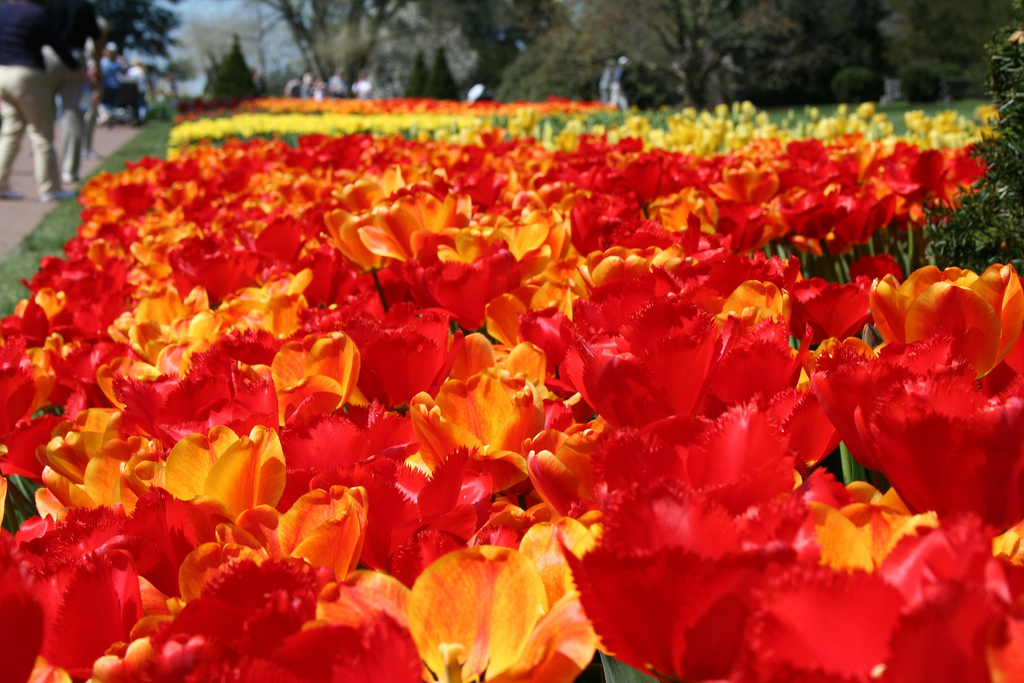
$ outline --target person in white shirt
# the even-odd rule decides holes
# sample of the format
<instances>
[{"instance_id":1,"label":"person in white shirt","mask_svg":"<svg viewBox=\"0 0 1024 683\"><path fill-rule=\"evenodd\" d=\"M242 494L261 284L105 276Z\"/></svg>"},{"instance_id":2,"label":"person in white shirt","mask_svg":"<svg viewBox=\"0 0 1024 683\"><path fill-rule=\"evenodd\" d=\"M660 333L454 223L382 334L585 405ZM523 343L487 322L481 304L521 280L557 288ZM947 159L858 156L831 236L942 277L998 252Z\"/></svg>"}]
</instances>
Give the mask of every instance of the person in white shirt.
<instances>
[{"instance_id":1,"label":"person in white shirt","mask_svg":"<svg viewBox=\"0 0 1024 683\"><path fill-rule=\"evenodd\" d=\"M344 97L347 93L348 87L343 76L343 70L339 69L327 80L327 90L329 97L338 98Z\"/></svg>"},{"instance_id":2,"label":"person in white shirt","mask_svg":"<svg viewBox=\"0 0 1024 683\"><path fill-rule=\"evenodd\" d=\"M369 99L372 91L372 84L365 74L365 72L360 71L357 80L352 86L352 94L358 99Z\"/></svg>"},{"instance_id":3,"label":"person in white shirt","mask_svg":"<svg viewBox=\"0 0 1024 683\"><path fill-rule=\"evenodd\" d=\"M126 77L130 80L135 83L138 89L138 96L135 107L136 122L140 124L145 120L147 109L147 92L148 80L147 71L145 67L137 57L126 71Z\"/></svg>"}]
</instances>

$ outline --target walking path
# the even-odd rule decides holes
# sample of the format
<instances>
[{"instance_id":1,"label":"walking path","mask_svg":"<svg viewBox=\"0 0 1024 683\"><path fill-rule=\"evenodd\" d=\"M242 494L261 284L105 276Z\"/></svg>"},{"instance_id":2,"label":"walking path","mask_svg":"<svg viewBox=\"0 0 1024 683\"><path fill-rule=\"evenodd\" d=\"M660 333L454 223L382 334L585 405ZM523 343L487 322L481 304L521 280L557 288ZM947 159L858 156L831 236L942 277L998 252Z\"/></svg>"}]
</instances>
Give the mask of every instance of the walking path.
<instances>
[{"instance_id":1,"label":"walking path","mask_svg":"<svg viewBox=\"0 0 1024 683\"><path fill-rule=\"evenodd\" d=\"M40 202L34 176L31 145L26 134L23 140L11 174L11 188L25 195L24 200L0 200L0 257L14 249L20 242L56 204ZM139 132L138 128L127 126L108 127L96 126L93 141L94 150L104 157L112 153ZM84 181L103 160L83 159L80 166L80 174ZM60 149L61 130L58 124L54 148ZM74 190L77 186L65 184L64 189Z\"/></svg>"}]
</instances>

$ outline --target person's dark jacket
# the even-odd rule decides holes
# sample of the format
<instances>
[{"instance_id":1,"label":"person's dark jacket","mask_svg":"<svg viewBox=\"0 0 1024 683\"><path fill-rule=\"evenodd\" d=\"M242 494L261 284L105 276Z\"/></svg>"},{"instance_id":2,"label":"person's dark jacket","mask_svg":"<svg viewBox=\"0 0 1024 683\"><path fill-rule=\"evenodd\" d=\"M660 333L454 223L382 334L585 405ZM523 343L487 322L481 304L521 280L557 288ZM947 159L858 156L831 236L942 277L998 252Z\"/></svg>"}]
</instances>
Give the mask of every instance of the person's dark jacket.
<instances>
[{"instance_id":1,"label":"person's dark jacket","mask_svg":"<svg viewBox=\"0 0 1024 683\"><path fill-rule=\"evenodd\" d=\"M102 30L99 25L94 6L87 0L47 0L46 9L52 25L72 50L84 50L86 42L89 38L99 41L102 35Z\"/></svg>"},{"instance_id":2,"label":"person's dark jacket","mask_svg":"<svg viewBox=\"0 0 1024 683\"><path fill-rule=\"evenodd\" d=\"M46 70L41 47L48 45L52 47L69 68L76 69L80 66L62 37L55 31L43 6L28 2L9 2L0 3L0 66L22 66L40 70Z\"/></svg>"}]
</instances>

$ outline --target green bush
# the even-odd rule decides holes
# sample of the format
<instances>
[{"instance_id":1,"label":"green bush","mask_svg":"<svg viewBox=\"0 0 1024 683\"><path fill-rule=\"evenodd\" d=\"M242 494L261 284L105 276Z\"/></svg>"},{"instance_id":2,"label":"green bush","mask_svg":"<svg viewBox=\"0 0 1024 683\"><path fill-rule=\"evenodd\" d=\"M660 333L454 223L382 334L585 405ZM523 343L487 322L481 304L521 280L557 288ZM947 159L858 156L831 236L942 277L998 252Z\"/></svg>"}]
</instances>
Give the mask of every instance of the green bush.
<instances>
[{"instance_id":1,"label":"green bush","mask_svg":"<svg viewBox=\"0 0 1024 683\"><path fill-rule=\"evenodd\" d=\"M580 100L597 100L599 95L598 85L604 62L590 60L586 55L588 38L579 32L552 31L540 37L530 49L522 51L502 74L501 82L495 92L495 98L502 102L523 101L542 101L551 96Z\"/></svg>"},{"instance_id":2,"label":"green bush","mask_svg":"<svg viewBox=\"0 0 1024 683\"><path fill-rule=\"evenodd\" d=\"M940 268L955 266L980 272L993 263L1011 264L1020 272L1024 272L1024 237L1020 228L1024 223L1024 146L1024 45L1012 32L1018 29L1019 23L1003 30L989 47L990 71L988 82L992 99L998 109L999 119L995 126L996 135L987 137L977 144L974 152L988 170L974 186L975 191L961 195L958 202L940 201L928 205L928 221L925 231L929 255Z\"/></svg>"},{"instance_id":3,"label":"green bush","mask_svg":"<svg viewBox=\"0 0 1024 683\"><path fill-rule=\"evenodd\" d=\"M984 77L979 77L954 65L942 65L939 70L941 82L941 95L952 100L958 100L970 98L984 98L987 94L984 84Z\"/></svg>"},{"instance_id":4,"label":"green bush","mask_svg":"<svg viewBox=\"0 0 1024 683\"><path fill-rule=\"evenodd\" d=\"M406 88L404 97L415 98L423 97L425 95L427 83L429 75L424 56L422 52L417 52Z\"/></svg>"},{"instance_id":5,"label":"green bush","mask_svg":"<svg viewBox=\"0 0 1024 683\"><path fill-rule=\"evenodd\" d=\"M650 64L641 61L637 61L629 66L624 76L623 88L630 105L644 110L657 109L664 106L671 106L679 102L678 89L678 83L668 69L658 69Z\"/></svg>"},{"instance_id":6,"label":"green bush","mask_svg":"<svg viewBox=\"0 0 1024 683\"><path fill-rule=\"evenodd\" d=\"M902 91L907 100L912 103L923 103L934 102L939 98L941 91L941 70L933 64L925 63L916 63L905 66L900 75Z\"/></svg>"},{"instance_id":7,"label":"green bush","mask_svg":"<svg viewBox=\"0 0 1024 683\"><path fill-rule=\"evenodd\" d=\"M146 117L148 121L172 121L176 113L176 102L163 98L151 100L148 104Z\"/></svg>"},{"instance_id":8,"label":"green bush","mask_svg":"<svg viewBox=\"0 0 1024 683\"><path fill-rule=\"evenodd\" d=\"M877 100L881 97L883 89L882 79L869 68L860 66L851 66L839 70L833 77L830 84L831 90L837 101L841 103L857 103Z\"/></svg>"},{"instance_id":9,"label":"green bush","mask_svg":"<svg viewBox=\"0 0 1024 683\"><path fill-rule=\"evenodd\" d=\"M229 99L254 96L257 94L250 70L246 63L240 47L238 36L236 34L231 50L223 61L218 71L209 93L210 97L214 99Z\"/></svg>"},{"instance_id":10,"label":"green bush","mask_svg":"<svg viewBox=\"0 0 1024 683\"><path fill-rule=\"evenodd\" d=\"M459 94L458 87L451 73L443 48L438 47L436 51L432 68L428 77L424 95L426 97L441 100L459 100Z\"/></svg>"}]
</instances>

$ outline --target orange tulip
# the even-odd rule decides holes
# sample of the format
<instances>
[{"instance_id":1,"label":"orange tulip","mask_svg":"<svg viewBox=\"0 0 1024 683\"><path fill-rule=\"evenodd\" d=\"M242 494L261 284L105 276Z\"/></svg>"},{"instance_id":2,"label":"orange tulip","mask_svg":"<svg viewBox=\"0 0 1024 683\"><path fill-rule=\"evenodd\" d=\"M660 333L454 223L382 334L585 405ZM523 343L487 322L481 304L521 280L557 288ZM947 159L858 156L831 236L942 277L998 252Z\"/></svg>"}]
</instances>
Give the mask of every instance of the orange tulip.
<instances>
[{"instance_id":1,"label":"orange tulip","mask_svg":"<svg viewBox=\"0 0 1024 683\"><path fill-rule=\"evenodd\" d=\"M410 414L416 436L422 445L419 456L431 471L443 461L451 451L461 446L475 450L474 457L482 461L493 478L495 491L503 490L528 478L523 442L540 432L544 425L544 410L539 390L529 381L507 378L496 378L485 371L465 381L447 380L433 399L423 391L412 399Z\"/></svg>"},{"instance_id":2,"label":"orange tulip","mask_svg":"<svg viewBox=\"0 0 1024 683\"><path fill-rule=\"evenodd\" d=\"M300 497L281 518L277 531L277 538L282 553L304 558L313 565L330 567L338 577L345 577L356 568L362 549L366 526L367 499L365 490L358 487L351 489L341 486L332 486L329 491L316 489Z\"/></svg>"},{"instance_id":3,"label":"orange tulip","mask_svg":"<svg viewBox=\"0 0 1024 683\"><path fill-rule=\"evenodd\" d=\"M759 168L747 160L743 160L738 166L734 165L724 168L722 172L723 182L709 185L710 189L721 198L737 202L744 202L758 204L763 204L772 198L778 190L780 183L779 177L773 170L766 168Z\"/></svg>"},{"instance_id":4,"label":"orange tulip","mask_svg":"<svg viewBox=\"0 0 1024 683\"><path fill-rule=\"evenodd\" d=\"M73 421L65 421L56 428L41 457L44 465L42 478L46 488L37 490L36 497L41 514L54 513L65 507L94 507L113 504L122 500L115 499L117 484L123 464L133 466L142 460L155 459L153 443L141 436L134 436L124 439L118 434L119 412L107 409L93 408L79 413Z\"/></svg>"},{"instance_id":5,"label":"orange tulip","mask_svg":"<svg viewBox=\"0 0 1024 683\"><path fill-rule=\"evenodd\" d=\"M360 369L360 354L354 342L346 334L335 332L326 336L308 335L300 342L290 342L284 345L274 358L271 366L272 374L279 398L280 422L283 426L293 419L305 419L317 412L331 412L347 402L357 391L356 386Z\"/></svg>"},{"instance_id":6,"label":"orange tulip","mask_svg":"<svg viewBox=\"0 0 1024 683\"><path fill-rule=\"evenodd\" d=\"M790 295L771 282L761 282L752 280L743 283L733 291L723 303L721 310L717 312L717 319L723 323L730 317L735 317L740 320L744 329L749 329L761 321L768 319L782 319L788 324L791 313Z\"/></svg>"},{"instance_id":7,"label":"orange tulip","mask_svg":"<svg viewBox=\"0 0 1024 683\"><path fill-rule=\"evenodd\" d=\"M468 198L457 198L450 194L442 201L427 191L403 196L387 208L380 206L375 210L373 223L359 228L359 235L364 245L371 253L401 261L416 258L423 236L432 233L453 233L468 225L471 208Z\"/></svg>"},{"instance_id":8,"label":"orange tulip","mask_svg":"<svg viewBox=\"0 0 1024 683\"><path fill-rule=\"evenodd\" d=\"M425 665L440 682L453 683L479 681L485 677L488 682L534 681L552 683L574 680L591 660L596 646L596 637L574 593L567 595L549 609L544 582L530 559L516 550L492 546L478 546L449 553L430 565L413 585L407 603L409 627Z\"/></svg>"},{"instance_id":9,"label":"orange tulip","mask_svg":"<svg viewBox=\"0 0 1024 683\"><path fill-rule=\"evenodd\" d=\"M351 213L343 209L336 209L325 214L324 218L328 237L327 241L340 250L345 257L365 271L380 270L385 264L385 257L371 251L365 246L360 238L360 231L373 223L373 214L359 214Z\"/></svg>"},{"instance_id":10,"label":"orange tulip","mask_svg":"<svg viewBox=\"0 0 1024 683\"><path fill-rule=\"evenodd\" d=\"M821 550L821 563L837 570L859 569L872 572L882 563L900 540L909 535L916 535L919 528L938 526L939 521L935 511L912 515L899 498L895 489L891 489L884 495L866 482L854 482L846 487L857 501L838 509L822 503L811 502L810 506Z\"/></svg>"},{"instance_id":11,"label":"orange tulip","mask_svg":"<svg viewBox=\"0 0 1024 683\"><path fill-rule=\"evenodd\" d=\"M52 665L43 656L38 656L31 674L25 683L72 683L72 678L65 669Z\"/></svg>"},{"instance_id":12,"label":"orange tulip","mask_svg":"<svg viewBox=\"0 0 1024 683\"><path fill-rule=\"evenodd\" d=\"M518 550L533 561L543 580L549 605L555 604L566 595L575 591L571 570L563 552L563 545L579 558L596 542L596 536L592 534L584 524L570 517L563 517L554 522L539 522L530 527L524 535Z\"/></svg>"},{"instance_id":13,"label":"orange tulip","mask_svg":"<svg viewBox=\"0 0 1024 683\"><path fill-rule=\"evenodd\" d=\"M1024 324L1024 290L1013 266L994 264L979 275L970 270L951 268L942 271L931 265L915 271L900 285L892 275L887 275L873 285L870 296L871 311L877 328L887 342L909 343L925 339L934 334L945 334L952 337L954 346L962 357L973 365L979 377L985 375L1005 358L1017 342Z\"/></svg>"}]
</instances>

